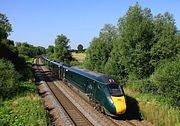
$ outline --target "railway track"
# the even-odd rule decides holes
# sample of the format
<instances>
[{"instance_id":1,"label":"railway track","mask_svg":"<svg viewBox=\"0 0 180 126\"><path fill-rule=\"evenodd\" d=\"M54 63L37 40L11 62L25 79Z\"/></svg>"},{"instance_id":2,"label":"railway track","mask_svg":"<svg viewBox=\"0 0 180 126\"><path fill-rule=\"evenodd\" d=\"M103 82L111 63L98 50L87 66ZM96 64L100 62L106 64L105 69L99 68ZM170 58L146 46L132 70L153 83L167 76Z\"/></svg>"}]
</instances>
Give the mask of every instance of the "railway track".
<instances>
[{"instance_id":1,"label":"railway track","mask_svg":"<svg viewBox=\"0 0 180 126\"><path fill-rule=\"evenodd\" d=\"M75 125L82 126L93 126L91 122L82 114L70 100L59 90L58 90L57 86L49 82L47 84L49 88L50 88L54 95L62 106L74 123Z\"/></svg>"},{"instance_id":2,"label":"railway track","mask_svg":"<svg viewBox=\"0 0 180 126\"><path fill-rule=\"evenodd\" d=\"M58 89L56 85L52 82L51 81L48 76L47 78L46 76L46 79L44 76L44 78L47 83L47 85L53 94L56 98L58 102L59 102L66 112L68 116L69 116L71 120L74 124L74 125L79 126L93 126L91 122L82 114L70 100L61 92L62 91ZM43 72L43 68L42 70L41 65L39 67L39 71ZM38 63L36 64L40 64L39 61L41 59L39 59L35 61Z\"/></svg>"},{"instance_id":3,"label":"railway track","mask_svg":"<svg viewBox=\"0 0 180 126\"><path fill-rule=\"evenodd\" d=\"M106 116L101 113L96 111L92 106L90 107L89 107L90 105L88 101L83 98L75 91L71 89L60 81L54 80L51 78L49 72L48 74L44 76L44 80L46 81L47 85L49 88L53 93L59 103L64 109L71 120L74 124L74 125L83 126L99 125L106 126L146 126L137 120L132 121L126 120L115 120L111 118L108 116ZM42 64L41 59L36 59L36 64L39 64L38 70L42 72L43 74L44 68L47 72L49 70L44 66ZM77 104L76 107L74 104L76 104L78 103L80 107L84 107L85 111L87 111L84 116L80 110L82 108L77 108ZM81 100L76 100L76 98L79 99ZM63 88L62 89L62 90L59 89ZM68 98L67 96L68 93ZM86 118L89 117L88 119Z\"/></svg>"}]
</instances>

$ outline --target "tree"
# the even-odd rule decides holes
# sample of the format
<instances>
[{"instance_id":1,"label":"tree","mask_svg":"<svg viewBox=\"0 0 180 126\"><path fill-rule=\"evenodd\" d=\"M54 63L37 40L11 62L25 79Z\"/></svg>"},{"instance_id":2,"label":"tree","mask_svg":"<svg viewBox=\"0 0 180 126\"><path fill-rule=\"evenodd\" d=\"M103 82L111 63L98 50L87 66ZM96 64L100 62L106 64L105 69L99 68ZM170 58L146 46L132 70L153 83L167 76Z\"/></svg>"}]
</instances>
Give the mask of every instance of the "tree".
<instances>
[{"instance_id":1,"label":"tree","mask_svg":"<svg viewBox=\"0 0 180 126\"><path fill-rule=\"evenodd\" d=\"M44 47L40 46L36 47L35 46L36 54L37 55L47 54L46 53L46 49Z\"/></svg>"},{"instance_id":2,"label":"tree","mask_svg":"<svg viewBox=\"0 0 180 126\"><path fill-rule=\"evenodd\" d=\"M83 52L83 45L81 44L79 44L77 48L78 50L78 52Z\"/></svg>"},{"instance_id":3,"label":"tree","mask_svg":"<svg viewBox=\"0 0 180 126\"><path fill-rule=\"evenodd\" d=\"M112 50L110 54L110 56L108 60L105 65L104 70L106 74L110 75L116 79L122 83L120 84L125 84L125 82L127 79L128 72L127 72L126 68L123 64L121 50L120 52L121 48L121 41L122 41L119 37L114 43L113 49Z\"/></svg>"},{"instance_id":4,"label":"tree","mask_svg":"<svg viewBox=\"0 0 180 126\"><path fill-rule=\"evenodd\" d=\"M116 40L118 33L117 28L114 26L110 24L106 24L101 30L98 38L94 38L90 45L90 46L87 50L85 62L84 65L85 63L86 68L93 70L95 70L99 72L103 72L104 71L104 67L110 55L113 45L114 40Z\"/></svg>"},{"instance_id":5,"label":"tree","mask_svg":"<svg viewBox=\"0 0 180 126\"><path fill-rule=\"evenodd\" d=\"M166 13L162 15L163 14L157 14L159 15L155 16L154 20L153 24L154 22L154 44L151 49L151 54L152 58L151 62L155 67L159 64L161 60L172 58L174 58L178 52L178 51L180 48L180 43L176 38L177 32L178 34L177 28L175 24L175 19L174 21L173 15L167 12Z\"/></svg>"},{"instance_id":6,"label":"tree","mask_svg":"<svg viewBox=\"0 0 180 126\"><path fill-rule=\"evenodd\" d=\"M46 50L46 53L54 53L54 46L51 45L50 44Z\"/></svg>"},{"instance_id":7,"label":"tree","mask_svg":"<svg viewBox=\"0 0 180 126\"><path fill-rule=\"evenodd\" d=\"M16 90L17 83L19 78L20 77L18 73L15 69L13 64L11 62L4 59L0 59L0 97L2 97L4 99L13 95L12 93Z\"/></svg>"},{"instance_id":8,"label":"tree","mask_svg":"<svg viewBox=\"0 0 180 126\"><path fill-rule=\"evenodd\" d=\"M106 42L110 42L109 43L116 39L117 38L119 33L118 34L118 29L114 26L111 24L105 24L104 26L100 31L99 35L102 40L102 41Z\"/></svg>"},{"instance_id":9,"label":"tree","mask_svg":"<svg viewBox=\"0 0 180 126\"><path fill-rule=\"evenodd\" d=\"M3 39L7 39L8 36L12 30L12 27L10 23L9 22L8 18L6 17L7 16L1 13L0 14L0 41Z\"/></svg>"},{"instance_id":10,"label":"tree","mask_svg":"<svg viewBox=\"0 0 180 126\"><path fill-rule=\"evenodd\" d=\"M59 34L55 40L54 55L56 60L67 63L68 64L70 64L70 60L71 61L73 60L72 55L69 49L70 49L70 46L68 45L70 41L65 35L61 34L60 36Z\"/></svg>"},{"instance_id":11,"label":"tree","mask_svg":"<svg viewBox=\"0 0 180 126\"><path fill-rule=\"evenodd\" d=\"M40 46L36 47L32 45L27 43L28 42L20 43L22 42L17 42L16 45L17 48L19 53L21 56L25 56L26 57L27 56L32 58L33 57L40 55L47 53L46 52L45 48Z\"/></svg>"},{"instance_id":12,"label":"tree","mask_svg":"<svg viewBox=\"0 0 180 126\"><path fill-rule=\"evenodd\" d=\"M114 50L116 50L121 60L121 65L125 66L125 70L129 73L131 72L136 75L137 75L138 78L143 78L149 76L154 70L153 66L150 63L151 58L150 54L150 50L153 44L153 39L154 35L153 30L153 17L151 13L151 10L147 8L143 9L142 10L140 6L137 2L136 5L129 8L127 13L126 14L126 15L121 18L120 18L118 26L119 26L120 41L115 43ZM113 53L111 57L113 57ZM112 52L116 53L115 51ZM120 49L115 49L118 48Z\"/></svg>"},{"instance_id":13,"label":"tree","mask_svg":"<svg viewBox=\"0 0 180 126\"><path fill-rule=\"evenodd\" d=\"M50 44L46 50L46 52L47 56L53 59L54 57L54 46L51 45Z\"/></svg>"}]
</instances>

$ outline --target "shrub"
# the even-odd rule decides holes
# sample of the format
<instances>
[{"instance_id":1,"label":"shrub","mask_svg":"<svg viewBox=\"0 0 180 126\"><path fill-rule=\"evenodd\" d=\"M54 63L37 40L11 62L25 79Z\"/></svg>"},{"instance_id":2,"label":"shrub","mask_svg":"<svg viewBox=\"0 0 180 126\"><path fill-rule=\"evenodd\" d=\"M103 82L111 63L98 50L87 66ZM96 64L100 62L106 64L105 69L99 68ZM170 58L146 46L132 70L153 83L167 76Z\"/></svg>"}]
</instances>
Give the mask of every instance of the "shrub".
<instances>
[{"instance_id":1,"label":"shrub","mask_svg":"<svg viewBox=\"0 0 180 126\"><path fill-rule=\"evenodd\" d=\"M174 61L170 61L162 64L158 67L156 71L150 78L150 80L151 84L156 86L157 87L158 87L157 93L167 97L171 99L173 102L174 103L178 103L176 102L180 101L180 70L180 57L177 57Z\"/></svg>"},{"instance_id":2,"label":"shrub","mask_svg":"<svg viewBox=\"0 0 180 126\"><path fill-rule=\"evenodd\" d=\"M77 61L71 61L70 64L72 66L79 66L81 63Z\"/></svg>"},{"instance_id":3,"label":"shrub","mask_svg":"<svg viewBox=\"0 0 180 126\"><path fill-rule=\"evenodd\" d=\"M0 59L0 96L4 99L8 97L12 96L12 95L16 88L17 84L17 82L19 78L20 77L18 73L15 69L13 64L9 61L2 59Z\"/></svg>"}]
</instances>

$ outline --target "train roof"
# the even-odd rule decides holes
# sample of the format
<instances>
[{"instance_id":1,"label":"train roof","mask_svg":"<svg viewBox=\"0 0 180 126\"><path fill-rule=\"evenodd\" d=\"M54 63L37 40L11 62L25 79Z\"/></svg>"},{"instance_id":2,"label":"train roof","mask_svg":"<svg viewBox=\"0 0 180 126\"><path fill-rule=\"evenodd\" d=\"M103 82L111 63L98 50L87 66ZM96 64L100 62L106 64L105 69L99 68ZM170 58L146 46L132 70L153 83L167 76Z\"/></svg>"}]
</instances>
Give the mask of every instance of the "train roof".
<instances>
[{"instance_id":1,"label":"train roof","mask_svg":"<svg viewBox=\"0 0 180 126\"><path fill-rule=\"evenodd\" d=\"M71 67L63 66L64 68L79 74L88 78L92 79L92 80L107 84L114 83L116 82L110 77L104 74L96 72L86 70L88 69L83 69L76 66Z\"/></svg>"}]
</instances>

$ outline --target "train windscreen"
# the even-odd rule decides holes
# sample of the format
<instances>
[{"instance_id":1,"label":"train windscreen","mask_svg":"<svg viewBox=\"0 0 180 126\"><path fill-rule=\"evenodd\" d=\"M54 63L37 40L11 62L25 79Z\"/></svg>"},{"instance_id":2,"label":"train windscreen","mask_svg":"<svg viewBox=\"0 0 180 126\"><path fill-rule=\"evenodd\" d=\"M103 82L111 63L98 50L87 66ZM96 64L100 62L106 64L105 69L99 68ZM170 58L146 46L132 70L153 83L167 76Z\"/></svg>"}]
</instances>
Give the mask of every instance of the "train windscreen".
<instances>
[{"instance_id":1,"label":"train windscreen","mask_svg":"<svg viewBox=\"0 0 180 126\"><path fill-rule=\"evenodd\" d=\"M115 84L108 84L107 87L109 91L111 96L122 96L123 94L123 92L120 86L121 85Z\"/></svg>"}]
</instances>

